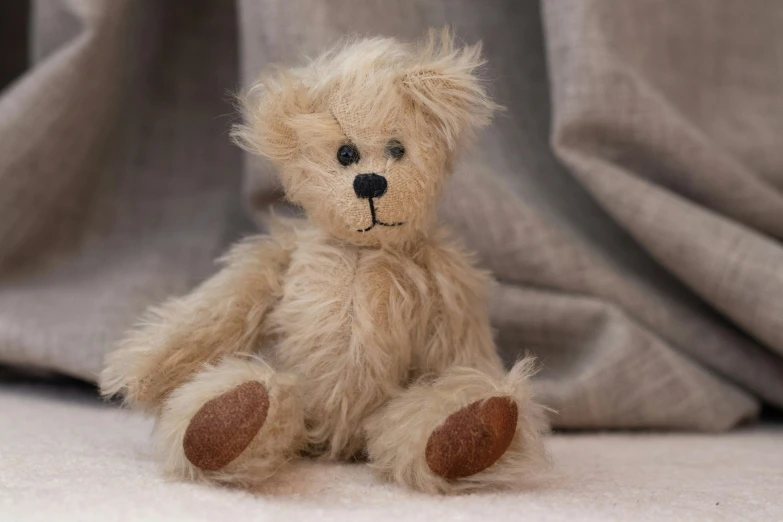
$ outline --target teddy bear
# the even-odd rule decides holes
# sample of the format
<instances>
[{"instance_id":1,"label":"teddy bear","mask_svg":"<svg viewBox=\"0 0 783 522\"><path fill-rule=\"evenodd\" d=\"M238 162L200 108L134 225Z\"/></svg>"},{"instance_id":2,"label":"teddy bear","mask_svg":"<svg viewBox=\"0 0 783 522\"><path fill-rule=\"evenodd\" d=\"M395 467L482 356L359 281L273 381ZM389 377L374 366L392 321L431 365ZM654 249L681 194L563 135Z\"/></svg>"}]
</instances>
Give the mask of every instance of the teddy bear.
<instances>
[{"instance_id":1,"label":"teddy bear","mask_svg":"<svg viewBox=\"0 0 783 522\"><path fill-rule=\"evenodd\" d=\"M305 218L274 218L268 233L240 241L220 260L221 270L187 295L151 308L108 357L99 381L104 396L122 395L126 404L155 417L154 439L166 471L184 479L249 487L269 479L287 462L304 455L333 460L365 459L384 478L423 492L444 493L514 486L534 478L547 461L542 437L547 425L542 407L535 403L530 379L534 366L531 357L520 360L507 372L496 350L488 313L489 275L478 268L458 239L437 218L437 201L457 161L499 107L491 100L479 72L483 62L480 45L459 45L447 28L411 45L391 38L352 39L299 66L266 72L241 97L244 120L231 131L237 144L275 164L287 199L304 211Z\"/></svg>"}]
</instances>

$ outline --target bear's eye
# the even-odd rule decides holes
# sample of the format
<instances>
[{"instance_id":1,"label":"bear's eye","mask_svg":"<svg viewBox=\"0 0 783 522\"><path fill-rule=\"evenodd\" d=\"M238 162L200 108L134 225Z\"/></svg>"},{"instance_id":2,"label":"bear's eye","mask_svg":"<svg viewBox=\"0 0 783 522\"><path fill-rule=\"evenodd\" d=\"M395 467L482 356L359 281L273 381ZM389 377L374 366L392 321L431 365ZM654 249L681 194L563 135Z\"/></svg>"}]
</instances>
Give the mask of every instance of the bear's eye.
<instances>
[{"instance_id":1,"label":"bear's eye","mask_svg":"<svg viewBox=\"0 0 783 522\"><path fill-rule=\"evenodd\" d=\"M358 162L360 158L359 152L355 145L347 144L340 147L337 152L337 158L340 164L344 166L347 166Z\"/></svg>"},{"instance_id":2,"label":"bear's eye","mask_svg":"<svg viewBox=\"0 0 783 522\"><path fill-rule=\"evenodd\" d=\"M405 149L401 142L395 139L388 142L386 147L386 151L387 155L394 159L398 160L402 158L405 153Z\"/></svg>"}]
</instances>

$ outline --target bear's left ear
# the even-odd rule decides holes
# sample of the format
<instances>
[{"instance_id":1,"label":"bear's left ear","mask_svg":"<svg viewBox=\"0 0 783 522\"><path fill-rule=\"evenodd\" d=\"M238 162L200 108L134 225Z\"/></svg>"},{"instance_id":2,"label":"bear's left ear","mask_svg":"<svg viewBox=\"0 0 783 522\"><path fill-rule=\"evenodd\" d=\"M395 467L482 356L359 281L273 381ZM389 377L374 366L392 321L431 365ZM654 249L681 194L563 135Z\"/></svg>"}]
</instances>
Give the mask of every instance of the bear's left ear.
<instances>
[{"instance_id":1,"label":"bear's left ear","mask_svg":"<svg viewBox=\"0 0 783 522\"><path fill-rule=\"evenodd\" d=\"M493 113L501 107L493 102L487 93L483 82L477 73L479 68L485 63L481 55L481 42L471 46L455 47L453 36L448 28L444 28L439 33L431 29L425 42L419 46L416 55L416 62L404 74L402 78L403 91L433 120L443 135L450 149L453 149L467 137L471 137L476 129L486 126L491 120Z\"/></svg>"}]
</instances>

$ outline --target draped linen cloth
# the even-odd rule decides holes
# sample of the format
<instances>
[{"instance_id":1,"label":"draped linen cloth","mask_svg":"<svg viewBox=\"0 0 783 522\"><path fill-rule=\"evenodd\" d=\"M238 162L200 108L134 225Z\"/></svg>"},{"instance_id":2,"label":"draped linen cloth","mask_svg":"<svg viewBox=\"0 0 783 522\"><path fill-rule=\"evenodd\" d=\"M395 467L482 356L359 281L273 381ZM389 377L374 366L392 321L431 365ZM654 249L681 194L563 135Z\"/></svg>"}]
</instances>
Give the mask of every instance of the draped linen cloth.
<instances>
[{"instance_id":1,"label":"draped linen cloth","mask_svg":"<svg viewBox=\"0 0 783 522\"><path fill-rule=\"evenodd\" d=\"M231 96L271 63L295 61L328 48L346 34L395 36L413 41L429 27L451 24L466 42L483 39L492 94L505 108L452 178L440 212L500 282L492 296L492 317L499 347L509 361L529 351L542 360L536 385L541 401L557 410L553 425L568 428L661 428L724 430L757 415L761 405L783 406L783 38L783 3L776 0L717 2L713 0L397 0L188 0L7 0L0 9L0 364L40 368L94 381L112 345L146 306L189 290L216 270L213 260L235 240L263 228L262 214L282 196L272 169L231 145L227 132L237 117Z\"/></svg>"}]
</instances>

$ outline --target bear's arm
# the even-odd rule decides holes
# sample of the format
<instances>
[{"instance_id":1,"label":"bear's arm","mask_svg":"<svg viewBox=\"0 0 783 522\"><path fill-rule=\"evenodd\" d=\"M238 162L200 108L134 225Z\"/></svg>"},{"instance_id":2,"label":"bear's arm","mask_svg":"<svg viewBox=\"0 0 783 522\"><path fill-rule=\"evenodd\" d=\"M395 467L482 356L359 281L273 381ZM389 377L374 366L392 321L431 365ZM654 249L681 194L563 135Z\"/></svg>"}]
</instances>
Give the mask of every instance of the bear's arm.
<instances>
[{"instance_id":1,"label":"bear's arm","mask_svg":"<svg viewBox=\"0 0 783 522\"><path fill-rule=\"evenodd\" d=\"M496 350L488 313L487 295L493 282L489 274L476 268L457 242L443 242L429 252L429 269L433 277L434 307L428 330L430 334L424 349L417 354L416 368L422 373L440 373L453 366L466 366L499 376L504 373L502 362Z\"/></svg>"},{"instance_id":2,"label":"bear's arm","mask_svg":"<svg viewBox=\"0 0 783 522\"><path fill-rule=\"evenodd\" d=\"M219 272L184 297L170 299L159 306L150 308L139 324L125 336L114 353L110 354L100 378L101 391L106 396L123 395L126 403L151 411L158 408L169 392L184 382L202 365L232 353L251 352L258 338L264 317L281 293L282 275L289 261L294 241L283 233L274 237L262 236L251 237L236 245L221 260L223 267Z\"/></svg>"}]
</instances>

